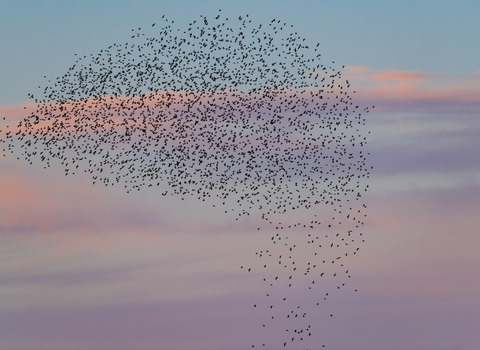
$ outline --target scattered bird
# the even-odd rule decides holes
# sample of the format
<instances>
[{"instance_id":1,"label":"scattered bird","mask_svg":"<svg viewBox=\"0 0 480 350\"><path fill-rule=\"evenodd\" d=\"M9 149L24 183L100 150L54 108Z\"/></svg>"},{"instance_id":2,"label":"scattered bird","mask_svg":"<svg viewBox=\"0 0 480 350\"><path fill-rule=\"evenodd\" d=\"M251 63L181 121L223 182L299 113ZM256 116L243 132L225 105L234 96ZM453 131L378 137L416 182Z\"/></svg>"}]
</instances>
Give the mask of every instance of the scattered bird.
<instances>
[{"instance_id":1,"label":"scattered bird","mask_svg":"<svg viewBox=\"0 0 480 350\"><path fill-rule=\"evenodd\" d=\"M254 307L270 313L268 328L280 319L288 321L297 336L280 340L274 347L303 341L303 333L312 336L312 328L305 319L313 305L320 306L326 298L317 293L325 280L336 281L337 289L346 286L341 277L328 266L329 262L344 269L342 262L359 250L364 204L358 209L370 170L363 147L367 144L364 128L369 109L355 105L349 89L350 81L342 79L342 71L322 63L317 44L311 47L295 32L288 32L288 24L276 19L267 24L254 25L247 15L230 21L219 13L216 17L194 21L184 28L173 26L174 22L162 17L165 26L150 35L137 28L127 43L115 43L96 54L80 56L66 73L44 88L42 98L29 97L37 102L37 109L17 125L16 130L2 131L8 150L29 162L39 160L48 168L54 159L64 166L65 177L81 170L91 175L93 183L106 186L121 185L128 192L156 186L169 187L162 195L182 196L191 195L203 201L219 198L228 213L236 213L237 218L254 214L275 228L271 249L257 252L266 272L271 267L273 276L263 277L269 288L274 287L288 295L268 294L268 308L257 302ZM306 290L313 302L306 305L287 304L290 287ZM334 213L334 217L325 219L325 214Z\"/></svg>"}]
</instances>

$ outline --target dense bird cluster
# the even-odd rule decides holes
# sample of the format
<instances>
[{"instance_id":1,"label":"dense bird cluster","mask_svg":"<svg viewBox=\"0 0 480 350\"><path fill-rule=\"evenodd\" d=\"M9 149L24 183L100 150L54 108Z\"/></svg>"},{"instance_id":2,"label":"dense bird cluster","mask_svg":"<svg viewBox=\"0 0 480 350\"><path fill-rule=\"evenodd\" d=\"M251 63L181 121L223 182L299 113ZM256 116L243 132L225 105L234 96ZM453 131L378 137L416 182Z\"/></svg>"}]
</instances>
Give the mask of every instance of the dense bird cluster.
<instances>
[{"instance_id":1,"label":"dense bird cluster","mask_svg":"<svg viewBox=\"0 0 480 350\"><path fill-rule=\"evenodd\" d=\"M94 55L79 57L67 73L57 78L43 90L43 97L35 100L38 109L18 124L16 130L4 132L9 150L19 149L19 156L30 162L39 159L48 167L54 159L64 166L66 176L81 170L91 174L94 184L120 185L129 191L155 186L166 188L162 195L194 195L203 200L216 196L228 212L235 211L239 216L255 213L278 230L272 238L273 246L257 253L266 272L264 280L272 289L265 304L272 315L266 329L280 318L292 320L287 329L287 340L271 346L286 346L311 337L313 327L304 319L311 307L298 300L291 304L287 296L295 286L314 295L312 305L318 305L318 288L324 275L338 276L336 271L325 265L329 263L346 269L339 259L357 252L364 207L358 201L366 187L364 180L369 174L363 147L366 142L363 113L370 111L357 105L352 100L349 82L342 78L341 70L322 64L318 50L319 44L311 46L285 23L275 19L266 24L254 25L248 16L228 20L219 13L213 18L201 17L183 29L174 27L174 22L162 18L163 26L154 24L147 29L156 35L146 35L140 28L133 30L128 43L114 44ZM324 248L331 248L333 255Z\"/></svg>"}]
</instances>

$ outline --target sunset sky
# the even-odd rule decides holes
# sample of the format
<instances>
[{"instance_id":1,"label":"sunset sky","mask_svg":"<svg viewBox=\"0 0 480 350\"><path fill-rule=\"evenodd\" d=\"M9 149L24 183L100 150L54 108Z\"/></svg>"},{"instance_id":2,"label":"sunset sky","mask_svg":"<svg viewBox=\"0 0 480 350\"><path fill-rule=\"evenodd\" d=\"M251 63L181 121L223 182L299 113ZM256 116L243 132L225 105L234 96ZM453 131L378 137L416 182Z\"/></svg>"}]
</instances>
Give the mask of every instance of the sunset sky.
<instances>
[{"instance_id":1,"label":"sunset sky","mask_svg":"<svg viewBox=\"0 0 480 350\"><path fill-rule=\"evenodd\" d=\"M376 106L367 118L369 163L373 168L364 200L368 207L363 233L366 243L350 263L351 286L331 296L321 312L310 313L317 330L309 349L354 350L480 350L480 44L480 1L423 0L419 1L159 1L86 0L77 2L45 0L16 1L0 0L0 128L15 126L32 107L26 94L35 93L72 67L77 55L96 53L114 43L128 41L132 28L149 27L164 15L186 25L201 15L213 17L220 8L225 16L247 15L260 24L276 18L293 25L293 30L318 46L324 61L345 69L343 75L356 91L356 101L363 106ZM101 187L85 173L67 177L59 164L45 170L41 161L30 164L7 152L0 162L0 349L23 350L108 350L238 350L251 348L251 342L261 338L261 315L251 307L265 293L260 274L248 274L239 267L256 261L255 252L269 245L274 228L256 229L263 222L258 216L238 221L211 206L192 198L162 197L160 187L126 194L121 187Z\"/></svg>"}]
</instances>

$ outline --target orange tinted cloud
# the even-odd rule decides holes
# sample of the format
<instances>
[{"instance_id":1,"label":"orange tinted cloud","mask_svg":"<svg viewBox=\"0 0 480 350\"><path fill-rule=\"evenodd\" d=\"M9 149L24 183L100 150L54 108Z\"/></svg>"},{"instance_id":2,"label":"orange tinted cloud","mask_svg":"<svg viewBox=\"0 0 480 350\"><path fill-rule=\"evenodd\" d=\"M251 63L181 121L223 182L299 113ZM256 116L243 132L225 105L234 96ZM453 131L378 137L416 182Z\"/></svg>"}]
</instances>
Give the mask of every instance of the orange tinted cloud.
<instances>
[{"instance_id":1,"label":"orange tinted cloud","mask_svg":"<svg viewBox=\"0 0 480 350\"><path fill-rule=\"evenodd\" d=\"M358 85L363 87L357 89L357 96L367 103L373 103L383 110L409 108L416 106L423 107L430 105L456 105L460 103L480 103L480 74L474 73L464 76L453 76L445 74L433 74L424 72L389 70L382 70L366 67L347 67L348 77L353 86Z\"/></svg>"},{"instance_id":2,"label":"orange tinted cloud","mask_svg":"<svg viewBox=\"0 0 480 350\"><path fill-rule=\"evenodd\" d=\"M411 72L405 71L407 72L393 72L379 73L371 75L371 79L380 81L384 80L405 81L425 80L435 77L435 75L419 72Z\"/></svg>"},{"instance_id":3,"label":"orange tinted cloud","mask_svg":"<svg viewBox=\"0 0 480 350\"><path fill-rule=\"evenodd\" d=\"M32 113L36 108L36 104L32 103L25 103L27 104L18 105L0 106L0 119L2 122L5 117L5 121L12 120L18 121L24 118Z\"/></svg>"},{"instance_id":4,"label":"orange tinted cloud","mask_svg":"<svg viewBox=\"0 0 480 350\"><path fill-rule=\"evenodd\" d=\"M407 106L411 103L438 101L443 104L457 102L480 103L480 72L475 72L471 74L462 76L454 76L446 74L435 74L424 72L376 69L364 66L347 66L345 70L352 87L357 91L357 97L367 101L377 101L376 106L388 109L388 102L395 102L395 107L398 108L397 102L403 101ZM122 97L104 96L98 100L80 101L81 106L90 113L90 108L98 107L99 102L102 106L110 104L114 110L121 108L122 102L128 103L130 107L141 106L146 108L165 107L170 102L167 109L184 108L190 105L195 109L200 104L222 99L229 100L236 98L231 94L218 93L204 94L198 99L198 92L162 92L149 94L144 97ZM36 104L30 102L22 105L0 106L0 119L13 120L18 121L28 116L36 110ZM66 109L78 108L78 102L72 102L64 105Z\"/></svg>"},{"instance_id":5,"label":"orange tinted cloud","mask_svg":"<svg viewBox=\"0 0 480 350\"><path fill-rule=\"evenodd\" d=\"M368 67L364 66L347 66L345 69L350 73L359 73L364 72L368 70Z\"/></svg>"}]
</instances>

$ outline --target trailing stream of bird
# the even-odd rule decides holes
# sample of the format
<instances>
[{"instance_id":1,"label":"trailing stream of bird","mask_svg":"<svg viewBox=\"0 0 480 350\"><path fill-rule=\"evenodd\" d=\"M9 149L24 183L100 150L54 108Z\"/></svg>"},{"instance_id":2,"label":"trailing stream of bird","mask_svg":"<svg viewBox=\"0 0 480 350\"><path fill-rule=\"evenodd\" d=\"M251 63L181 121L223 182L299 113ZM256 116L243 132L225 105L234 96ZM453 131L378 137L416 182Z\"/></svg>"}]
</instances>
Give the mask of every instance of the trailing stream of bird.
<instances>
[{"instance_id":1,"label":"trailing stream of bird","mask_svg":"<svg viewBox=\"0 0 480 350\"><path fill-rule=\"evenodd\" d=\"M160 186L165 189L162 196L194 196L207 204L213 198L224 206L220 210L236 215L237 220L249 215L265 222L257 230L259 235L275 229L270 246L255 250L255 257L241 267L245 271L259 274L266 291L253 306L259 310L265 341L250 346L268 349L290 349L321 347L321 326L310 321L309 314L324 312L322 307L332 292L348 287L349 267L363 240L361 231L366 207L362 197L368 186L369 168L363 146L367 143L366 118L369 108L357 106L351 86L333 62L327 64L320 58L320 44L312 44L295 32L292 26L278 19L257 25L248 15L227 19L220 10L212 19L202 16L184 25L163 17L145 28L135 28L125 43L114 43L95 54L79 55L67 72L42 88L41 96L28 95L38 107L13 129L3 129L1 133L6 149L27 162L42 162L46 168L54 162L62 165L66 176L81 172L90 174L95 185L120 186L127 191L148 191L149 187ZM269 330L277 327L285 328L284 339L269 339Z\"/></svg>"}]
</instances>

